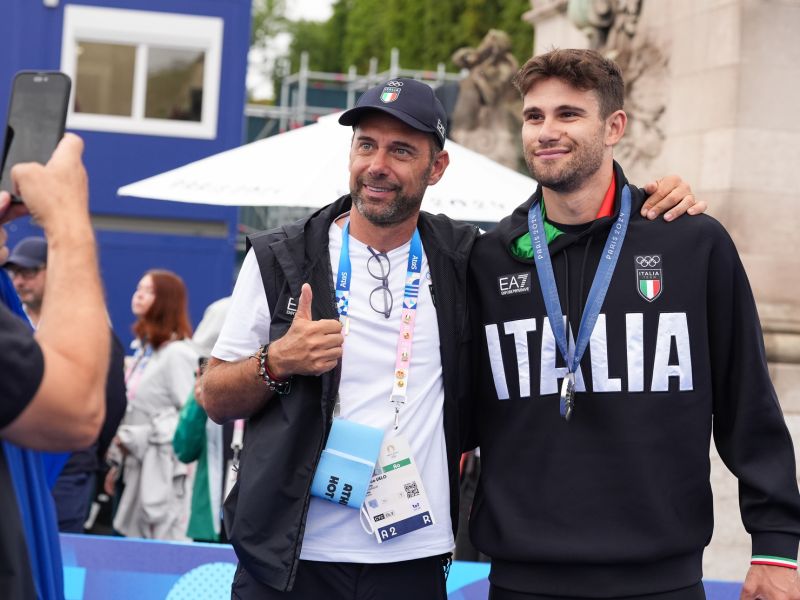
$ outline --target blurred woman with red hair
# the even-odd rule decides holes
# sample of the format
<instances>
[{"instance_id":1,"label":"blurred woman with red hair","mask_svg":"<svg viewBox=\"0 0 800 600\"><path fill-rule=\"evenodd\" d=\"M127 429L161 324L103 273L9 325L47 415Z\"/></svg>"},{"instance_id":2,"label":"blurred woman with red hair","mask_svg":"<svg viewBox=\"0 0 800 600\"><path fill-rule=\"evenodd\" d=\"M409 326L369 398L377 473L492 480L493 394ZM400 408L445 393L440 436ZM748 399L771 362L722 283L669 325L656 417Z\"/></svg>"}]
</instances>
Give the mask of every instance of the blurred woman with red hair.
<instances>
[{"instance_id":1,"label":"blurred woman with red hair","mask_svg":"<svg viewBox=\"0 0 800 600\"><path fill-rule=\"evenodd\" d=\"M150 270L141 279L132 298L132 312L138 318L132 329L136 336L135 351L126 373L128 409L115 441L124 467L122 472L124 487L113 522L115 530L126 536L168 540L185 540L191 487L186 466L178 461L172 449L172 441L180 410L193 387L198 354L190 339L192 332L188 311L186 290L183 281L174 273L164 270Z\"/></svg>"}]
</instances>

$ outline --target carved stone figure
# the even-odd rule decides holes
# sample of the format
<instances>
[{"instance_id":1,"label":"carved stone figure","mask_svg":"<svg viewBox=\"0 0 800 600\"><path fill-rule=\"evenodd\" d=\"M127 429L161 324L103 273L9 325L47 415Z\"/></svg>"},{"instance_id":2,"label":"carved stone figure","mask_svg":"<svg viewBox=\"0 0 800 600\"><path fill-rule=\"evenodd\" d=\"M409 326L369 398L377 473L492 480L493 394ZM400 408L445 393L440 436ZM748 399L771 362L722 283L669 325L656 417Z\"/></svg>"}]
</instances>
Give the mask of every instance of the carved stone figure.
<instances>
[{"instance_id":1,"label":"carved stone figure","mask_svg":"<svg viewBox=\"0 0 800 600\"><path fill-rule=\"evenodd\" d=\"M458 99L452 116L451 137L457 142L511 168L518 169L521 159L519 137L521 107L518 96L511 83L512 78L519 66L511 51L511 40L505 32L493 29L488 32L477 48L464 47L456 51L451 59L455 64L470 71L469 75L460 82Z\"/></svg>"},{"instance_id":2,"label":"carved stone figure","mask_svg":"<svg viewBox=\"0 0 800 600\"><path fill-rule=\"evenodd\" d=\"M626 83L625 111L629 115L628 132L615 150L615 156L621 163L647 168L661 153L666 136L662 119L666 109L668 73L668 63L666 55L656 46L644 37L638 37L619 49L615 59L622 68Z\"/></svg>"},{"instance_id":3,"label":"carved stone figure","mask_svg":"<svg viewBox=\"0 0 800 600\"><path fill-rule=\"evenodd\" d=\"M598 49L605 45L609 30L614 21L616 13L615 8L616 0L569 0L567 4L567 16L574 25L583 31L589 40L590 48Z\"/></svg>"},{"instance_id":4,"label":"carved stone figure","mask_svg":"<svg viewBox=\"0 0 800 600\"><path fill-rule=\"evenodd\" d=\"M619 64L626 82L625 110L629 117L628 132L615 150L616 157L624 164L646 168L661 152L665 137L661 120L666 108L668 68L667 55L638 26L642 0L568 0L567 14L571 21L586 34L592 47L613 59Z\"/></svg>"}]
</instances>

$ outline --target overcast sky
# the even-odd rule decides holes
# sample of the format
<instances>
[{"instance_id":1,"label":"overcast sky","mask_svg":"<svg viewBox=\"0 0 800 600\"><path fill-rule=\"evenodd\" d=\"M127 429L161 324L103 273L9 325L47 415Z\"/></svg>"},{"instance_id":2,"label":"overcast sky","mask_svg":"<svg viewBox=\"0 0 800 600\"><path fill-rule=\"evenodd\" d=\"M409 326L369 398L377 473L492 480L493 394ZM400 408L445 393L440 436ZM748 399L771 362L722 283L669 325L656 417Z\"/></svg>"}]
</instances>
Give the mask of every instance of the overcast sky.
<instances>
[{"instance_id":1,"label":"overcast sky","mask_svg":"<svg viewBox=\"0 0 800 600\"><path fill-rule=\"evenodd\" d=\"M289 40L288 35L280 35L275 41L268 54L251 51L249 58L249 66L247 78L247 88L255 99L271 98L273 94L271 82L261 65L271 61L270 57L283 52L288 48ZM324 21L331 17L333 0L288 0L287 5L287 16L293 20L311 20ZM292 65L293 70L297 70L298 65Z\"/></svg>"},{"instance_id":2,"label":"overcast sky","mask_svg":"<svg viewBox=\"0 0 800 600\"><path fill-rule=\"evenodd\" d=\"M287 8L287 13L290 19L322 20L326 20L331 16L333 0L289 0Z\"/></svg>"}]
</instances>

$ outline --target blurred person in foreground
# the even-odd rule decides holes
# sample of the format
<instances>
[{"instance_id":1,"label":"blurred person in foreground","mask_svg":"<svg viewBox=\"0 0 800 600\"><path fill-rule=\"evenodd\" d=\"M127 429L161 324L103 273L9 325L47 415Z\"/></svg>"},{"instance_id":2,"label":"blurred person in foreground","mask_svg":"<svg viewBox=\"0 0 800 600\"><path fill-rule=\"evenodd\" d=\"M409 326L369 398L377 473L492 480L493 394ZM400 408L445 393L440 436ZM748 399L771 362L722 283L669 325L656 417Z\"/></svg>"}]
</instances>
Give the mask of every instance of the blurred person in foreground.
<instances>
[{"instance_id":1,"label":"blurred person in foreground","mask_svg":"<svg viewBox=\"0 0 800 600\"><path fill-rule=\"evenodd\" d=\"M49 468L54 469L53 477L57 477L52 489L58 520L59 532L83 533L95 488L98 472L103 464L107 449L125 412L126 402L124 376L124 351L120 341L112 330L110 360L105 394L106 404L106 414L99 437L90 447L68 453L59 461L56 454ZM4 266L10 276L27 316L35 329L39 324L47 274L47 240L39 236L29 236L16 244Z\"/></svg>"},{"instance_id":2,"label":"blurred person in foreground","mask_svg":"<svg viewBox=\"0 0 800 600\"><path fill-rule=\"evenodd\" d=\"M25 204L12 204L8 193L0 191L0 224L30 213L43 229L49 242L48 271L39 327L35 332L4 305L0 305L0 437L4 442L0 451L0 512L4 516L0 536L0 587L7 598L63 598L60 553L52 504L36 504L36 498L43 502L44 477L29 449L63 451L86 447L95 440L105 415L104 392L109 355L109 330L98 267L95 240L89 217L87 176L81 160L83 142L76 136L67 133L46 165L29 163L15 166L11 173L15 193L25 199ZM8 258L5 231L0 228L0 263ZM32 505L18 505L14 493L19 498L29 499ZM16 469L27 476L24 480L10 475ZM27 540L20 522L20 513L27 526ZM16 458L10 463L9 452Z\"/></svg>"},{"instance_id":3,"label":"blurred person in foreground","mask_svg":"<svg viewBox=\"0 0 800 600\"><path fill-rule=\"evenodd\" d=\"M752 539L752 561L743 586L742 599L788 600L800 598L796 559L800 537L800 507L793 445L770 379L755 302L735 246L721 224L704 215L670 224L640 218L644 194L629 183L612 153L626 131L623 78L616 64L595 51L564 49L531 58L514 80L523 99L522 136L526 161L539 186L535 194L475 244L470 263L471 314L477 355L473 367L482 469L469 525L474 546L491 558L491 600L540 600L544 598L620 598L658 600L696 600L704 598L702 559L714 525L709 452L712 435L720 457L738 479L741 517Z\"/></svg>"},{"instance_id":4,"label":"blurred person in foreground","mask_svg":"<svg viewBox=\"0 0 800 600\"><path fill-rule=\"evenodd\" d=\"M190 340L192 332L188 311L187 292L182 279L170 270L155 269L147 271L139 282L131 300L132 311L137 320L133 326L135 353L126 372L126 381L128 401L127 411L109 453L109 459L113 463L106 480L106 491L113 494L113 481L121 474L123 487L113 522L115 530L125 536L167 540L185 540L190 490L189 472L186 465L178 461L172 448L172 442L180 411L192 389L198 354Z\"/></svg>"},{"instance_id":5,"label":"blurred person in foreground","mask_svg":"<svg viewBox=\"0 0 800 600\"><path fill-rule=\"evenodd\" d=\"M469 391L466 387L468 349L465 276L470 249L478 234L478 228L419 210L427 187L438 183L448 167L445 111L428 84L410 79L394 79L367 90L339 122L354 129L349 155L350 193L299 222L254 235L235 286L230 309L203 380L205 409L216 422L249 417L238 481L225 503L225 525L240 562L232 589L235 598L445 599L446 577L457 522L459 457L467 441ZM393 503L369 519L374 532L364 531L359 510L309 493L315 471L333 425L371 426L387 439L380 452L397 455L406 486L392 482ZM394 537L381 543L381 521L402 513L412 515L391 527ZM668 202L670 208L685 196L680 192Z\"/></svg>"}]
</instances>

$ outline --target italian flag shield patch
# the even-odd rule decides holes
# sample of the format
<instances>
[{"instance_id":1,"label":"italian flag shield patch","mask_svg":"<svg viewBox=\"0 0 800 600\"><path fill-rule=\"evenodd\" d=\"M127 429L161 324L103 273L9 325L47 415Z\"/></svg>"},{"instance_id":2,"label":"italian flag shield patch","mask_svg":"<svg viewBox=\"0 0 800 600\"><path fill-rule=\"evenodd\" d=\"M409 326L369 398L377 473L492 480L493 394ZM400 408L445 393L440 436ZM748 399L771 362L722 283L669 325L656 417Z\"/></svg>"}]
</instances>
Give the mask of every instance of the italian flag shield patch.
<instances>
[{"instance_id":1,"label":"italian flag shield patch","mask_svg":"<svg viewBox=\"0 0 800 600\"><path fill-rule=\"evenodd\" d=\"M662 266L662 260L660 255L643 255L635 257L637 281L637 290L640 296L648 302L652 302L659 297L663 289Z\"/></svg>"}]
</instances>

